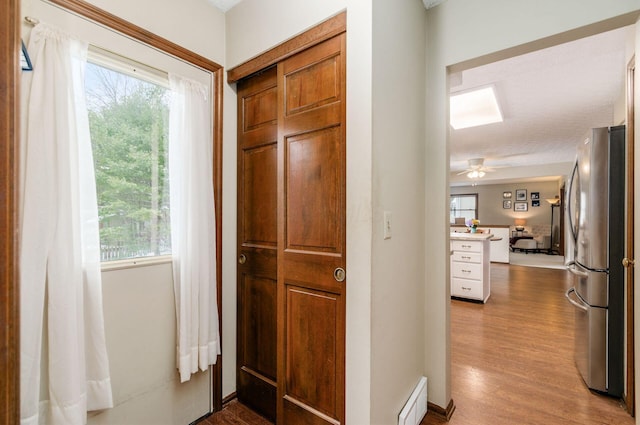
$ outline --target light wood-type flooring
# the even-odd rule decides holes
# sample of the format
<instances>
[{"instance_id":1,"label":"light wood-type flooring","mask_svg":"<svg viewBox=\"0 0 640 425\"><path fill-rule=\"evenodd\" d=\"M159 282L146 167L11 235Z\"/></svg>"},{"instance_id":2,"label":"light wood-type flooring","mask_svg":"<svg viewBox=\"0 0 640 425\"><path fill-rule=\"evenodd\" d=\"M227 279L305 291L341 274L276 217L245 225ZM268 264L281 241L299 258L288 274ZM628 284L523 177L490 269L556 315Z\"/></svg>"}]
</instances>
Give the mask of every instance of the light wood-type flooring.
<instances>
[{"instance_id":1,"label":"light wood-type flooring","mask_svg":"<svg viewBox=\"0 0 640 425\"><path fill-rule=\"evenodd\" d=\"M625 411L619 400L591 392L586 388L573 362L573 307L565 300L564 293L571 285L568 271L507 265L492 263L491 268L491 296L486 305L452 300L451 313L452 393L456 408L448 425L585 425L589 424L614 425L632 425L635 421ZM223 410L200 423L206 425L265 425L270 423L235 401L225 406ZM444 424L445 422L429 412L420 425Z\"/></svg>"},{"instance_id":2,"label":"light wood-type flooring","mask_svg":"<svg viewBox=\"0 0 640 425\"><path fill-rule=\"evenodd\" d=\"M514 266L491 263L491 296L486 305L452 300L451 311L452 396L456 406L449 425L584 425L588 424L631 425L635 420L627 414L619 400L590 392L584 384L573 362L574 309L564 297L564 293L571 285L571 275L563 270ZM428 414L422 425L446 423Z\"/></svg>"}]
</instances>

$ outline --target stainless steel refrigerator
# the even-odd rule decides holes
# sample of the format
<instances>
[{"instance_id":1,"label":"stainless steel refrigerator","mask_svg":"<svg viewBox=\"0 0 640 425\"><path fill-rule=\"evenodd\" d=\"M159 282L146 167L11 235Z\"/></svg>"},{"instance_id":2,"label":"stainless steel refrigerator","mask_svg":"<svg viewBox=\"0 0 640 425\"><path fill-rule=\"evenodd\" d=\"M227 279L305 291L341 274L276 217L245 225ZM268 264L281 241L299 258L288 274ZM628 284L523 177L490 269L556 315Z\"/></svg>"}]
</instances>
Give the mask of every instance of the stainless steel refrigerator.
<instances>
[{"instance_id":1,"label":"stainless steel refrigerator","mask_svg":"<svg viewBox=\"0 0 640 425\"><path fill-rule=\"evenodd\" d=\"M567 263L568 270L572 273L574 286L567 291L566 297L575 307L575 363L588 388L614 396L622 396L624 379L623 361L624 345L624 269L622 265L624 254L625 178L625 126L593 128L580 145L567 196L567 215L574 245L573 259Z\"/></svg>"}]
</instances>

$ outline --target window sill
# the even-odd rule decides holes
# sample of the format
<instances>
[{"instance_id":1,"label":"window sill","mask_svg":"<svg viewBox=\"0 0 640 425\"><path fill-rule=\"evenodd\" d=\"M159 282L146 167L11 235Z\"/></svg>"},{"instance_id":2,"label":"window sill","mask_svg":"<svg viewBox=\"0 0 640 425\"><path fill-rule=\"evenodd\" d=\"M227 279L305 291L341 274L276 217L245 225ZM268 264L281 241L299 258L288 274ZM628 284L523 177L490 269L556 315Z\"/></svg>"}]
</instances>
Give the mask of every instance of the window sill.
<instances>
[{"instance_id":1,"label":"window sill","mask_svg":"<svg viewBox=\"0 0 640 425\"><path fill-rule=\"evenodd\" d=\"M105 272L126 269L150 266L162 264L171 263L172 259L172 255L162 255L164 256L142 257L122 260L110 261L101 263L101 271Z\"/></svg>"}]
</instances>

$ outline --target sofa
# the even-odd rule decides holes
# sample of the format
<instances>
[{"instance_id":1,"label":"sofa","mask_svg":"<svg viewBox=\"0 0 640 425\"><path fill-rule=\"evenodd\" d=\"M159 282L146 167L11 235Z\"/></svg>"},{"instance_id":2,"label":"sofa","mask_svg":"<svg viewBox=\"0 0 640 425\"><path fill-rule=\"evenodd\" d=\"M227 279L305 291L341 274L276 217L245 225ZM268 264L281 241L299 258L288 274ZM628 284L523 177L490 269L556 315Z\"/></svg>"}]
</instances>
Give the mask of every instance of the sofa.
<instances>
[{"instance_id":1,"label":"sofa","mask_svg":"<svg viewBox=\"0 0 640 425\"><path fill-rule=\"evenodd\" d=\"M515 252L519 251L527 253L532 252L537 252L549 250L551 245L551 225L534 225L530 227L526 227L524 231L520 232L515 236L510 239L510 247L511 251Z\"/></svg>"}]
</instances>

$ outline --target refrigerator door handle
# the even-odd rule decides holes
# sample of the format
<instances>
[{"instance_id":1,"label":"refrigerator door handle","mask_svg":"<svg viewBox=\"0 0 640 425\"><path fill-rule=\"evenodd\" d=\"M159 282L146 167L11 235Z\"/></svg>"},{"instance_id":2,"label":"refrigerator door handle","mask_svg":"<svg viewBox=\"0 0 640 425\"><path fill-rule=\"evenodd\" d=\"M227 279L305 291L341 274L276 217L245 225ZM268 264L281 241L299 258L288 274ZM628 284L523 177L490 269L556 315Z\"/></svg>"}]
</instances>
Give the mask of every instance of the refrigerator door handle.
<instances>
[{"instance_id":1,"label":"refrigerator door handle","mask_svg":"<svg viewBox=\"0 0 640 425\"><path fill-rule=\"evenodd\" d=\"M570 261L565 264L566 269L573 274L578 276L580 277L587 278L588 276L589 275L585 272L579 270L571 266L575 266L575 261Z\"/></svg>"},{"instance_id":2,"label":"refrigerator door handle","mask_svg":"<svg viewBox=\"0 0 640 425\"><path fill-rule=\"evenodd\" d=\"M565 294L565 296L570 303L576 307L585 311L589 311L587 310L589 309L582 304L572 299L570 296L571 293L575 293L575 287L571 287Z\"/></svg>"}]
</instances>

